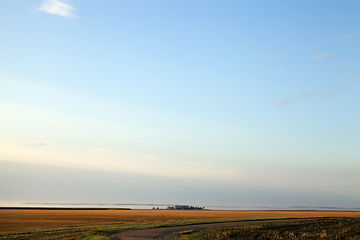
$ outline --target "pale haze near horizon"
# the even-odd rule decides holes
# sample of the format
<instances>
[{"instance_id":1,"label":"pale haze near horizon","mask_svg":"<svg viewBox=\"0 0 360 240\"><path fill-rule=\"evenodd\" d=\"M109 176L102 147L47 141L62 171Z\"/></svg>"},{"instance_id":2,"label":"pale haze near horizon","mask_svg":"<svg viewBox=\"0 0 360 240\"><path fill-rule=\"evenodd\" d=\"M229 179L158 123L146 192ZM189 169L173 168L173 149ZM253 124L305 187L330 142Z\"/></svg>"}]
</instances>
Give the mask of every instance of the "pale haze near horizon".
<instances>
[{"instance_id":1,"label":"pale haze near horizon","mask_svg":"<svg viewBox=\"0 0 360 240\"><path fill-rule=\"evenodd\" d=\"M3 206L27 202L69 202L206 204L280 207L305 206L360 207L360 67L360 21L358 1L198 1L143 1L16 0L0 2L0 52L0 202Z\"/></svg>"}]
</instances>

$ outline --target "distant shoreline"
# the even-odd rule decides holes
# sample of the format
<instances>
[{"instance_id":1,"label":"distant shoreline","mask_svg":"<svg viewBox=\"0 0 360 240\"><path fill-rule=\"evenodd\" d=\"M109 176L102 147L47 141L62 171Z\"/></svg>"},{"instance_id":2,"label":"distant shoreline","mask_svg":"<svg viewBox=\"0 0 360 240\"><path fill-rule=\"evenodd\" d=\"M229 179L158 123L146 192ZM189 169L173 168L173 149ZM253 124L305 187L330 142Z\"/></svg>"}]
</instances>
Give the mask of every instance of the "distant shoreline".
<instances>
[{"instance_id":1,"label":"distant shoreline","mask_svg":"<svg viewBox=\"0 0 360 240\"><path fill-rule=\"evenodd\" d=\"M160 210L173 211L196 211L196 210L192 210L168 209L142 209L120 208L95 208L83 207L85 208L77 207L72 208L70 207L0 207L0 210L139 210L156 211ZM264 209L250 210L246 209L230 210L224 210L208 209L204 209L202 210L198 210L199 211L231 211L248 212L246 211L255 212L309 212L359 212L360 210L358 209Z\"/></svg>"},{"instance_id":2,"label":"distant shoreline","mask_svg":"<svg viewBox=\"0 0 360 240\"><path fill-rule=\"evenodd\" d=\"M14 210L133 210L130 208L71 208L63 207L65 208L59 207L0 207L0 209L9 210L13 209Z\"/></svg>"},{"instance_id":3,"label":"distant shoreline","mask_svg":"<svg viewBox=\"0 0 360 240\"><path fill-rule=\"evenodd\" d=\"M40 203L30 202L20 203L16 203L0 202L0 209L46 209L52 210L56 209L65 210L130 210L150 210L155 208L157 210L162 210L166 209L170 206L174 206L178 205L182 206L184 204L154 203L141 204L137 203L55 203L57 202L52 203L48 202ZM351 207L317 206L303 206L299 205L287 206L244 206L238 205L239 206L209 205L205 204L201 206L208 210L240 211L360 211L360 207Z\"/></svg>"}]
</instances>

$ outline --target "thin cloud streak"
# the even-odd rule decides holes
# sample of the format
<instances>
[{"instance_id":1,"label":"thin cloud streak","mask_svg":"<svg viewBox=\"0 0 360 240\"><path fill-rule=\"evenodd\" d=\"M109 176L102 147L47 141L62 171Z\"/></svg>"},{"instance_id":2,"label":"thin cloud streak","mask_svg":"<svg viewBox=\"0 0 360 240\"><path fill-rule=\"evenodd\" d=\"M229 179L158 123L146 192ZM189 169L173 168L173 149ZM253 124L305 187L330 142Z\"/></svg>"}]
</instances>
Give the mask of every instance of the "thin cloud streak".
<instances>
[{"instance_id":1,"label":"thin cloud streak","mask_svg":"<svg viewBox=\"0 0 360 240\"><path fill-rule=\"evenodd\" d=\"M289 104L291 104L295 102L291 99L285 99L280 102L280 103L273 107L271 108L281 108Z\"/></svg>"},{"instance_id":2,"label":"thin cloud streak","mask_svg":"<svg viewBox=\"0 0 360 240\"><path fill-rule=\"evenodd\" d=\"M338 91L329 91L324 93L326 94L324 98L332 98L336 93L337 95Z\"/></svg>"},{"instance_id":3,"label":"thin cloud streak","mask_svg":"<svg viewBox=\"0 0 360 240\"><path fill-rule=\"evenodd\" d=\"M324 54L318 54L313 56L313 59L318 60L326 59L330 57L330 55L328 54L322 53Z\"/></svg>"},{"instance_id":4,"label":"thin cloud streak","mask_svg":"<svg viewBox=\"0 0 360 240\"><path fill-rule=\"evenodd\" d=\"M349 79L348 82L351 82L360 81L360 76L356 76L356 77Z\"/></svg>"},{"instance_id":5,"label":"thin cloud streak","mask_svg":"<svg viewBox=\"0 0 360 240\"><path fill-rule=\"evenodd\" d=\"M301 94L303 98L307 98L319 95L322 91L323 90L313 90L315 91L310 91L304 92Z\"/></svg>"},{"instance_id":6,"label":"thin cloud streak","mask_svg":"<svg viewBox=\"0 0 360 240\"><path fill-rule=\"evenodd\" d=\"M360 34L351 34L347 35L344 35L339 37L340 39L345 40L356 38L360 38Z\"/></svg>"},{"instance_id":7,"label":"thin cloud streak","mask_svg":"<svg viewBox=\"0 0 360 240\"><path fill-rule=\"evenodd\" d=\"M61 16L67 18L71 18L75 16L73 13L75 9L75 8L70 5L64 3L60 0L44 0L44 1L41 6L38 10L51 14Z\"/></svg>"},{"instance_id":8,"label":"thin cloud streak","mask_svg":"<svg viewBox=\"0 0 360 240\"><path fill-rule=\"evenodd\" d=\"M331 98L335 96L334 95L345 89L344 87L339 87L335 90L329 91L324 91L326 90L319 89L303 92L301 93L301 97L299 100L303 99L317 96L322 97L325 99ZM280 108L292 103L294 103L294 100L287 98L289 99L285 99L275 106L271 108ZM360 77L355 77L357 78L353 78L352 81L360 81Z\"/></svg>"},{"instance_id":9,"label":"thin cloud streak","mask_svg":"<svg viewBox=\"0 0 360 240\"><path fill-rule=\"evenodd\" d=\"M40 147L48 145L47 144L43 142L27 142L23 144L30 147Z\"/></svg>"},{"instance_id":10,"label":"thin cloud streak","mask_svg":"<svg viewBox=\"0 0 360 240\"><path fill-rule=\"evenodd\" d=\"M335 63L337 64L332 64L331 66L332 68L340 66L350 66L353 64L349 63Z\"/></svg>"},{"instance_id":11,"label":"thin cloud streak","mask_svg":"<svg viewBox=\"0 0 360 240\"><path fill-rule=\"evenodd\" d=\"M180 160L166 159L153 154L146 154L134 152L121 151L116 149L108 148L91 148L91 149L66 145L60 145L56 143L46 147L39 147L44 144L40 142L28 142L32 147L22 143L0 138L0 144L4 147L4 151L0 151L0 159L6 161L29 163L81 169L95 170L113 172L142 174L147 175L175 177L197 179L216 179L225 181L235 179L240 180L245 178L246 174L240 170L218 164L207 163L205 162L191 161L186 159Z\"/></svg>"}]
</instances>

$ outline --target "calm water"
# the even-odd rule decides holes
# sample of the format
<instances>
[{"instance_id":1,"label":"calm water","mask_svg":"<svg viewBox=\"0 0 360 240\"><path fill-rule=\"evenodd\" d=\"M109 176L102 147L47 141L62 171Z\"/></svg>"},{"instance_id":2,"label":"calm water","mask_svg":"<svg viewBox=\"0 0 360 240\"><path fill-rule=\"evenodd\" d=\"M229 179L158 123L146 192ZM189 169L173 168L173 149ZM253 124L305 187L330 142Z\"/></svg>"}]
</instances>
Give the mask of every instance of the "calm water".
<instances>
[{"instance_id":1,"label":"calm water","mask_svg":"<svg viewBox=\"0 0 360 240\"><path fill-rule=\"evenodd\" d=\"M52 207L56 208L60 207L77 208L119 208L142 209L152 209L154 208L165 209L169 206L173 206L177 204L145 204L123 203L0 203L0 207ZM206 205L202 205L198 207L204 207L210 210L324 210L331 211L329 210L338 211L360 211L360 208L344 208L321 206L293 206L285 207L263 206L224 206ZM197 205L191 205L194 206L199 206Z\"/></svg>"}]
</instances>

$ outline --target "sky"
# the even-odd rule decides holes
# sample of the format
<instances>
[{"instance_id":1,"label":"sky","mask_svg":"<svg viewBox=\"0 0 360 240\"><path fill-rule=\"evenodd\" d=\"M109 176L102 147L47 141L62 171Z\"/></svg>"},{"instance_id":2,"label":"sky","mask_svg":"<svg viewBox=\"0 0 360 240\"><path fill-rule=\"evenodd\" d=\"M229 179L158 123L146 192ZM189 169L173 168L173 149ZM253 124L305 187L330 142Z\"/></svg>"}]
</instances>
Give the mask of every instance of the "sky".
<instances>
[{"instance_id":1,"label":"sky","mask_svg":"<svg viewBox=\"0 0 360 240\"><path fill-rule=\"evenodd\" d=\"M359 1L309 0L302 1L228 0L171 1L125 0L114 1L76 0L15 0L0 2L0 205L18 204L27 202L88 203L165 203L203 205L260 206L280 207L300 206L360 207L360 28Z\"/></svg>"}]
</instances>

